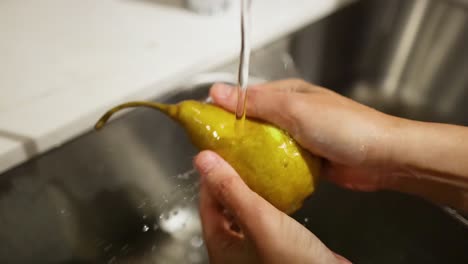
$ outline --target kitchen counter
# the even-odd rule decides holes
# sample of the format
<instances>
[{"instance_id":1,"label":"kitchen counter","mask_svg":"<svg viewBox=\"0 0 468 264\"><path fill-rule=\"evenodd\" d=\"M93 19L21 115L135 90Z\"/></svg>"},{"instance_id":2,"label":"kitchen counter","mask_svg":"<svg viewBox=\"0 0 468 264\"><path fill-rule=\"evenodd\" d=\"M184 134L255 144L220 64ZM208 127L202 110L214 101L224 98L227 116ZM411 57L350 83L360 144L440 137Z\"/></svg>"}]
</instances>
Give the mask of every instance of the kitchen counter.
<instances>
[{"instance_id":1,"label":"kitchen counter","mask_svg":"<svg viewBox=\"0 0 468 264\"><path fill-rule=\"evenodd\" d=\"M199 15L183 8L181 1L145 0L82 0L78 1L50 0L36 1L8 0L0 2L0 90L0 173L5 171L45 151L52 149L89 130L100 115L109 107L127 100L147 99L166 93L175 85L194 74L206 71L234 59L238 54L240 46L239 12L235 8L222 15L210 16ZM347 0L254 0L252 8L252 47L259 47L294 31L333 12L351 1Z\"/></svg>"}]
</instances>

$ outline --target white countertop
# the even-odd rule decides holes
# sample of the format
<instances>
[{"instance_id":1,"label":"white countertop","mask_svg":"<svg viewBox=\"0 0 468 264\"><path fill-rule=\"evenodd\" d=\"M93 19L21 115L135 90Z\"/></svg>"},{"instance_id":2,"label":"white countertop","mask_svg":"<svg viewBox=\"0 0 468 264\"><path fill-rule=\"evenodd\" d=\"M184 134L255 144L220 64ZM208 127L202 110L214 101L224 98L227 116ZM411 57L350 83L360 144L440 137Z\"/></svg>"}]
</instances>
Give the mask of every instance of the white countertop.
<instances>
[{"instance_id":1,"label":"white countertop","mask_svg":"<svg viewBox=\"0 0 468 264\"><path fill-rule=\"evenodd\" d=\"M240 48L239 14L237 9L221 16L202 16L181 8L179 0L45 0L39 1L5 0L0 3L0 173L36 155L61 144L91 129L98 117L109 107L130 99L147 99L166 92L173 86L189 76L225 63L237 56ZM252 13L252 47L258 47L323 17L350 1L346 0L253 0Z\"/></svg>"}]
</instances>

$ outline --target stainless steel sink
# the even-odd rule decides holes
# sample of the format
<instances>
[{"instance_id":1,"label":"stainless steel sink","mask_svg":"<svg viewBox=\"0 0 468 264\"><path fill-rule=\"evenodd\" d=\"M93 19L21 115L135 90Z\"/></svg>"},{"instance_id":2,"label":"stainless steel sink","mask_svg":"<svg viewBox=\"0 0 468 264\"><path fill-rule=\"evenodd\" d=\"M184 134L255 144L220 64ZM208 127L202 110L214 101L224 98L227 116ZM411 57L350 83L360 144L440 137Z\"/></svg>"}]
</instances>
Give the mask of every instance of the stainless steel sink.
<instances>
[{"instance_id":1,"label":"stainless steel sink","mask_svg":"<svg viewBox=\"0 0 468 264\"><path fill-rule=\"evenodd\" d=\"M180 127L161 114L150 110L138 109L120 117L99 133L91 132L7 172L0 176L0 263L208 263L201 235L197 208L197 174L192 171L192 158L197 153ZM468 60L466 49L461 48L467 43L466 9L456 1L395 1L360 1L321 21L255 52L253 56L252 74L264 79L275 79L301 76L384 111L402 116L424 120L449 122L467 125L468 90L465 71ZM310 229L332 249L357 263L468 263L468 228L444 209L418 198L393 192L361 193L342 189L323 181L317 191L294 217ZM228 73L197 75L156 101L175 102L186 99L204 99L211 84L218 81L234 82L235 61L215 70ZM424 45L440 35L449 39L444 47ZM414 36L407 32L415 17L421 20ZM427 61L438 47L440 59L435 67ZM439 25L435 33L423 26L431 23ZM451 36L441 34L450 29L458 31ZM405 38L411 45L401 45ZM432 81L425 81L428 75Z\"/></svg>"}]
</instances>

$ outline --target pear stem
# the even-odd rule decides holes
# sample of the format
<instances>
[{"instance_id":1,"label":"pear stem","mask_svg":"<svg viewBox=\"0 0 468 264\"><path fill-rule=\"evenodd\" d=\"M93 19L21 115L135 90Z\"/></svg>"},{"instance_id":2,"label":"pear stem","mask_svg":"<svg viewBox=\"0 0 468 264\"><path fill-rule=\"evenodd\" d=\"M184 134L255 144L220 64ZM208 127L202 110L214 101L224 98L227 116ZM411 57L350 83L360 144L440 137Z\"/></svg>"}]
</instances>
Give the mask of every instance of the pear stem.
<instances>
[{"instance_id":1,"label":"pear stem","mask_svg":"<svg viewBox=\"0 0 468 264\"><path fill-rule=\"evenodd\" d=\"M134 102L130 102L124 103L114 107L106 112L97 122L94 127L97 131L98 130L102 129L107 122L111 117L113 115L117 112L124 109L138 107L145 107L157 110L170 115L170 105L160 103L150 102L140 101L136 101Z\"/></svg>"}]
</instances>

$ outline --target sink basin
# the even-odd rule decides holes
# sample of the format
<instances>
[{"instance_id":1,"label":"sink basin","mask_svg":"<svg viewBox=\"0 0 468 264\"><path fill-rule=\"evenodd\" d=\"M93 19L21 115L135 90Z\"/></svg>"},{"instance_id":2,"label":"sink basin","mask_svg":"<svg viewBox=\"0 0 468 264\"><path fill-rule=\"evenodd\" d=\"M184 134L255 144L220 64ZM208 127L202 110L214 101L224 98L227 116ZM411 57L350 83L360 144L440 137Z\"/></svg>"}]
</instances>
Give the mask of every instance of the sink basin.
<instances>
[{"instance_id":1,"label":"sink basin","mask_svg":"<svg viewBox=\"0 0 468 264\"><path fill-rule=\"evenodd\" d=\"M192 158L197 152L179 126L163 115L148 109L138 109L119 116L100 132L90 132L9 171L0 176L0 263L207 263L197 208L198 175L192 170ZM360 1L319 22L253 53L252 74L262 79L275 79L300 76L392 114L423 120L468 124L465 113L468 106L467 83L463 70L468 60L466 49L455 49L466 43L467 27L456 27L466 20L466 11L455 1ZM360 193L342 189L322 181L317 191L294 217L312 231L333 250L358 263L468 263L468 227L445 209L418 198L394 192ZM204 99L211 84L218 81L235 82L235 61L217 69L224 74L213 73L194 76L168 94L155 99L160 102L176 102L186 99ZM440 51L436 67L416 72L429 64L420 53L420 45L430 37L423 34L434 15L448 27L458 30L447 43L447 52ZM399 22L397 29L382 32L386 9ZM409 21L420 13L423 17L416 37L406 32ZM432 75L434 84L429 88L423 78ZM417 82L406 76L408 71L418 78ZM411 45L399 45L407 36ZM445 81L451 85L442 87L436 85ZM403 58L395 62L395 56ZM429 53L432 47L425 47Z\"/></svg>"}]
</instances>

